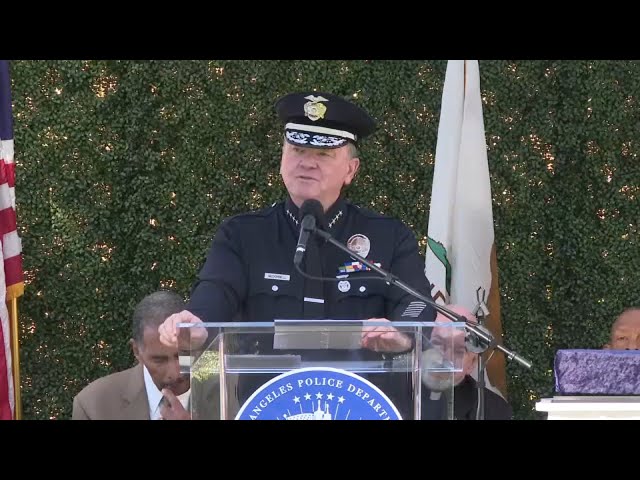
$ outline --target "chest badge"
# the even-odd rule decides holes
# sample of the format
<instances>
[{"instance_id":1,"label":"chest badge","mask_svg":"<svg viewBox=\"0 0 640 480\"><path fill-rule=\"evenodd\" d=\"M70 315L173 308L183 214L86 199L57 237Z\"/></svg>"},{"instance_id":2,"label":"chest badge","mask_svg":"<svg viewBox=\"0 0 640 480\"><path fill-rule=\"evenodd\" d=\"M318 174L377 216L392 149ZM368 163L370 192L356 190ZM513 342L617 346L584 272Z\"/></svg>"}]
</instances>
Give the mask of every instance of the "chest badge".
<instances>
[{"instance_id":1,"label":"chest badge","mask_svg":"<svg viewBox=\"0 0 640 480\"><path fill-rule=\"evenodd\" d=\"M365 235L359 234L355 234L349 238L347 243L347 247L352 251L364 258L366 258L370 250L370 240Z\"/></svg>"},{"instance_id":2,"label":"chest badge","mask_svg":"<svg viewBox=\"0 0 640 480\"><path fill-rule=\"evenodd\" d=\"M345 293L349 291L351 287L351 285L349 281L340 281L338 284L338 290L339 288L340 292Z\"/></svg>"}]
</instances>

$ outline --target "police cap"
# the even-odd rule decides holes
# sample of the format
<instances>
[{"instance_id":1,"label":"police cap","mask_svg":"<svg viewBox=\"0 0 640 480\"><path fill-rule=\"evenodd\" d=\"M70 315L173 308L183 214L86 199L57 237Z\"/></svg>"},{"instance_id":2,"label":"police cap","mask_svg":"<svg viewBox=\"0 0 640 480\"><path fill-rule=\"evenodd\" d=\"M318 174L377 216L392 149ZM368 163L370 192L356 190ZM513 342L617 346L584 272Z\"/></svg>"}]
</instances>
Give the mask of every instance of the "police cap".
<instances>
[{"instance_id":1,"label":"police cap","mask_svg":"<svg viewBox=\"0 0 640 480\"><path fill-rule=\"evenodd\" d=\"M338 148L345 145L350 141L356 144L363 138L374 132L376 127L374 119L362 108L343 98L332 94L321 92L300 92L288 94L282 97L276 102L276 111L280 120L285 124L285 137L288 142L295 145L314 148Z\"/></svg>"}]
</instances>

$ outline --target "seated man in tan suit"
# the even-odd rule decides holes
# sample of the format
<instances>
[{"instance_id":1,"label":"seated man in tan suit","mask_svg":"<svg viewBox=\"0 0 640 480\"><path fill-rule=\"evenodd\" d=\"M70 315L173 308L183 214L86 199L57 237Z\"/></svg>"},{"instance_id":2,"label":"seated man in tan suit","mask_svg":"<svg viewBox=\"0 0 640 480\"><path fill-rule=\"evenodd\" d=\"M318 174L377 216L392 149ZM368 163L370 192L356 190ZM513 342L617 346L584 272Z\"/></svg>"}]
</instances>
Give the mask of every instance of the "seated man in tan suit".
<instances>
[{"instance_id":1,"label":"seated man in tan suit","mask_svg":"<svg viewBox=\"0 0 640 480\"><path fill-rule=\"evenodd\" d=\"M162 344L159 339L158 328L167 317L184 309L184 303L181 297L175 293L167 291L158 291L143 298L136 307L133 314L133 337L130 341L137 364L133 367L95 380L78 393L73 402L72 420L132 420L191 419L188 410L190 391L189 376L181 375L177 348Z\"/></svg>"}]
</instances>

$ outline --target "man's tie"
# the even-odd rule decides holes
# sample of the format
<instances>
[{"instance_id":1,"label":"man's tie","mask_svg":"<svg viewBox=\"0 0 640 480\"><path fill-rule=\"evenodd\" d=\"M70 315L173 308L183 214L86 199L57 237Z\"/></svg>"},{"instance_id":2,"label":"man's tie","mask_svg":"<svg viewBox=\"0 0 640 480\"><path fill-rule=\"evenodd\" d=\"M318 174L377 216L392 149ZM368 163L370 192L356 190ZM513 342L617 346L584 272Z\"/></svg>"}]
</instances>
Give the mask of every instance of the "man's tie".
<instances>
[{"instance_id":1,"label":"man's tie","mask_svg":"<svg viewBox=\"0 0 640 480\"><path fill-rule=\"evenodd\" d=\"M324 303L323 282L318 280L313 280L305 278L304 299L304 304L303 308L304 314L304 318L311 319L320 319L324 318ZM304 259L303 270L306 274L316 277L323 277L322 266L322 261L318 242L319 238L313 237L308 241Z\"/></svg>"},{"instance_id":2,"label":"man's tie","mask_svg":"<svg viewBox=\"0 0 640 480\"><path fill-rule=\"evenodd\" d=\"M151 418L151 420L162 420L161 416L161 412L160 410L162 403L162 397L155 409Z\"/></svg>"}]
</instances>

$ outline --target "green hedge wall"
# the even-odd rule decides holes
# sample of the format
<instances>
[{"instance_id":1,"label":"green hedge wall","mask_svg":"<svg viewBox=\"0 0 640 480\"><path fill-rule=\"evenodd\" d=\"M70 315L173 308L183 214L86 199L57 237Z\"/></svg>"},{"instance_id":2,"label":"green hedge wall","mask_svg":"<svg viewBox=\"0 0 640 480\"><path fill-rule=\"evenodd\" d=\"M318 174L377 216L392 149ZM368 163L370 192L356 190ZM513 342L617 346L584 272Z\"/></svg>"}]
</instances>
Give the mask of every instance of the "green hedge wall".
<instances>
[{"instance_id":1,"label":"green hedge wall","mask_svg":"<svg viewBox=\"0 0 640 480\"><path fill-rule=\"evenodd\" d=\"M144 294L159 288L173 288L186 296L216 228L223 217L272 203L285 194L278 172L282 131L273 112L274 99L291 90L315 88L352 96L380 120L380 129L362 149L363 167L349 194L355 202L401 218L411 226L424 247L440 104L446 61L13 61L12 68L16 144L18 221L23 243L27 288L20 300L22 397L25 419L70 419L72 397L92 379L129 366L133 360L128 344L131 309ZM493 196L505 344L534 362L532 370L508 363L508 394L518 419L541 418L533 406L539 398L553 394L553 357L557 348L599 348L607 339L610 323L624 307L639 303L640 259L638 252L640 169L638 162L640 63L621 61L481 61L480 67Z\"/></svg>"}]
</instances>

